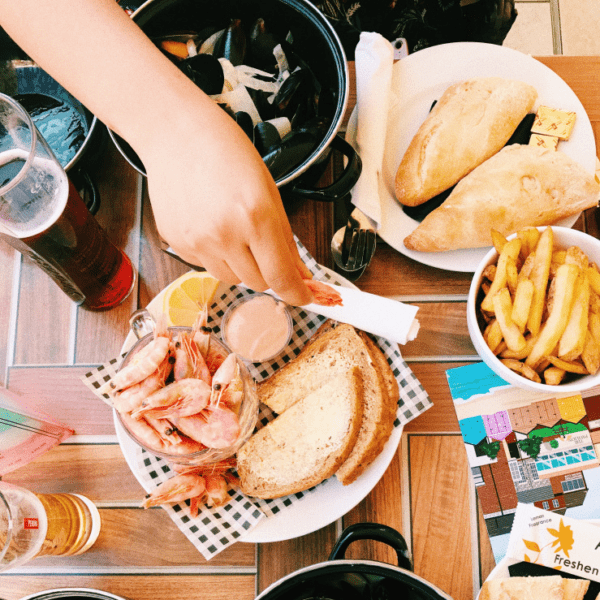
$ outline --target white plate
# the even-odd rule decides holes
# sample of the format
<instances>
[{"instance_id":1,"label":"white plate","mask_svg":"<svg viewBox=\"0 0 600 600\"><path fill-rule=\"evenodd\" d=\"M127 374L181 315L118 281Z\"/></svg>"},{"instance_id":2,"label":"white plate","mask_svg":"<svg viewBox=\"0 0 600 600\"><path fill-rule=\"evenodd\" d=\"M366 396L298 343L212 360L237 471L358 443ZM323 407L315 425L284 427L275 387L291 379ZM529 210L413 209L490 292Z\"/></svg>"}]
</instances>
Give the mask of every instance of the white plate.
<instances>
[{"instance_id":1,"label":"white plate","mask_svg":"<svg viewBox=\"0 0 600 600\"><path fill-rule=\"evenodd\" d=\"M255 543L275 542L294 538L308 534L328 525L344 515L364 499L375 486L384 474L398 448L403 427L395 427L382 452L361 476L353 483L345 487L333 476L318 486L314 491L276 515L262 520L248 533L240 541ZM117 438L129 468L146 492L150 492L139 473L136 458L136 450L137 446L125 432L114 411L114 420ZM162 309L163 289L146 307L152 313L157 315ZM134 334L130 331L121 350L125 353L134 343L136 339ZM326 268L320 267L326 272L340 279L346 287L357 288L352 283ZM216 293L217 297L229 288L221 284Z\"/></svg>"},{"instance_id":2,"label":"white plate","mask_svg":"<svg viewBox=\"0 0 600 600\"><path fill-rule=\"evenodd\" d=\"M509 567L522 561L515 560L505 556L495 567L490 573L486 579L487 580L504 579L510 577ZM596 526L600 526L600 520L594 519L590 519L586 522L596 525Z\"/></svg>"},{"instance_id":3,"label":"white plate","mask_svg":"<svg viewBox=\"0 0 600 600\"><path fill-rule=\"evenodd\" d=\"M569 140L560 142L560 150L571 157L592 174L595 170L596 152L594 136L590 121L580 101L568 85L553 71L530 56L503 46L471 42L462 42L431 47L417 52L394 64L392 87L399 101L390 109L383 166L384 190L381 197L382 213L382 226L378 232L382 239L399 252L421 263L450 271L473 272L489 248L482 248L430 253L408 250L402 241L420 224L405 214L395 198L394 183L396 170L410 142L427 116L432 105L450 85L469 78L481 76L497 76L524 81L534 86L538 92L538 103L576 112L577 116L575 127ZM357 113L354 109L347 128L346 139L355 146ZM577 215L555 224L570 227L577 221Z\"/></svg>"}]
</instances>

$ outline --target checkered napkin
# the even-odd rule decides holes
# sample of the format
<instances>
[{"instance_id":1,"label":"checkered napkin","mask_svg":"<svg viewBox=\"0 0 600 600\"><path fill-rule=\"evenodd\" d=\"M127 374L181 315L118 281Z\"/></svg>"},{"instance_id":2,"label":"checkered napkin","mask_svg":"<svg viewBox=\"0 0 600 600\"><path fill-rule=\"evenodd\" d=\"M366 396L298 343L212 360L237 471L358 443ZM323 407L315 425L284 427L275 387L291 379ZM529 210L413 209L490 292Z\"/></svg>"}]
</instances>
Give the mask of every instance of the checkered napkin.
<instances>
[{"instance_id":1,"label":"checkered napkin","mask_svg":"<svg viewBox=\"0 0 600 600\"><path fill-rule=\"evenodd\" d=\"M198 517L190 518L189 513L189 501L179 504L162 506L179 528L207 560L241 538L262 520L279 513L316 490L317 486L303 492L272 500L251 499L234 489L230 489L231 501L224 506L215 508L201 507ZM400 387L400 396L395 427L403 426L433 405L426 392L402 358L397 346L382 338L376 338L377 343L389 362ZM258 364L246 364L250 373L258 383L269 377L285 364L297 356L306 343L326 319L320 315L290 306L290 312L294 322L294 332L286 352L274 360ZM137 475L148 491L172 476L169 464L138 447L136 451ZM221 320L228 306L238 298L254 294L252 290L234 286L213 302L209 315L209 324L215 334L219 335ZM83 376L82 380L97 396L110 403L107 396L102 397L97 389L115 374L122 357L118 357ZM343 280L320 267L303 246L298 242L301 256L316 279L341 285ZM267 406L261 404L258 425L259 430L275 416Z\"/></svg>"}]
</instances>

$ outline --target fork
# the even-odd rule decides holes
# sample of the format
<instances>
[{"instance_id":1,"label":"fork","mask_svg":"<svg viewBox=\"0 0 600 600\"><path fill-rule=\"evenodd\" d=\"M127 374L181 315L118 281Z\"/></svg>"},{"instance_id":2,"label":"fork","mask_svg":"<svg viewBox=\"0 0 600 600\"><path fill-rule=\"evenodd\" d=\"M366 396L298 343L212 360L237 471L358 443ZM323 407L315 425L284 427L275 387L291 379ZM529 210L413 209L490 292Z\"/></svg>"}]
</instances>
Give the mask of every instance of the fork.
<instances>
[{"instance_id":1,"label":"fork","mask_svg":"<svg viewBox=\"0 0 600 600\"><path fill-rule=\"evenodd\" d=\"M332 254L335 262L342 270L349 272L364 271L369 264L375 251L376 243L376 232L368 217L357 208L354 208L348 219L347 225L337 231L332 240Z\"/></svg>"}]
</instances>

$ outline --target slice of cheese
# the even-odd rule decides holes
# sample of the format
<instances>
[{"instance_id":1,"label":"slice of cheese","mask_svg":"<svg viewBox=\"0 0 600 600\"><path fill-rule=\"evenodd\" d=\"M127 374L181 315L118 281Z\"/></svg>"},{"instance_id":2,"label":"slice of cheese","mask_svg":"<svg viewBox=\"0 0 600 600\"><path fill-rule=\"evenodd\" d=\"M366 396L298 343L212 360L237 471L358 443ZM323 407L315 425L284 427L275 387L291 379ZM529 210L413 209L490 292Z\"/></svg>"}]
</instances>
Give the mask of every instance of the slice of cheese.
<instances>
[{"instance_id":1,"label":"slice of cheese","mask_svg":"<svg viewBox=\"0 0 600 600\"><path fill-rule=\"evenodd\" d=\"M563 140L568 140L574 127L576 117L576 113L571 111L565 111L545 106L539 106L534 123L531 129L532 133L555 136Z\"/></svg>"},{"instance_id":2,"label":"slice of cheese","mask_svg":"<svg viewBox=\"0 0 600 600\"><path fill-rule=\"evenodd\" d=\"M557 150L559 138L555 136L536 134L532 134L529 141L529 145L541 147L546 148L553 150Z\"/></svg>"}]
</instances>

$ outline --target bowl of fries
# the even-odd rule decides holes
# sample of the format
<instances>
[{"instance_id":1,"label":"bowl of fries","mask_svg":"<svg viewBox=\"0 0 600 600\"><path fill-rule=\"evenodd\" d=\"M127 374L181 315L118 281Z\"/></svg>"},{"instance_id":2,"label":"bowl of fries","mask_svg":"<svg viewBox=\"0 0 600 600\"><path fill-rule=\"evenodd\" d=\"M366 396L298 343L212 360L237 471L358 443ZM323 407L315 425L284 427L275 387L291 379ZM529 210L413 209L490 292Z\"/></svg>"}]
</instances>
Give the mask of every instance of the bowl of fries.
<instances>
[{"instance_id":1,"label":"bowl of fries","mask_svg":"<svg viewBox=\"0 0 600 600\"><path fill-rule=\"evenodd\" d=\"M492 230L494 246L484 258L475 273L470 287L467 306L467 320L470 337L479 355L494 372L510 384L523 388L547 392L569 392L586 390L600 385L600 240L574 229L554 227L527 227L507 238Z\"/></svg>"}]
</instances>

